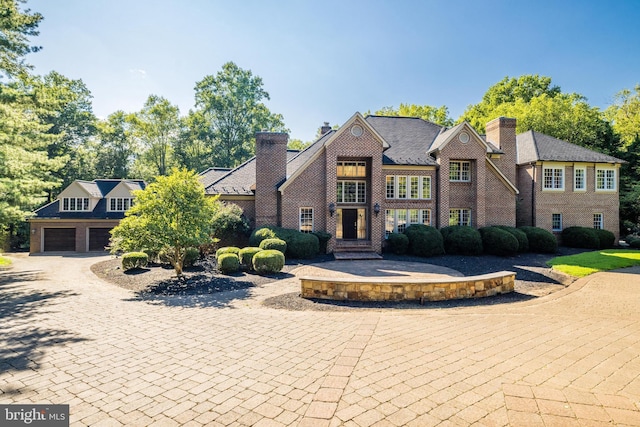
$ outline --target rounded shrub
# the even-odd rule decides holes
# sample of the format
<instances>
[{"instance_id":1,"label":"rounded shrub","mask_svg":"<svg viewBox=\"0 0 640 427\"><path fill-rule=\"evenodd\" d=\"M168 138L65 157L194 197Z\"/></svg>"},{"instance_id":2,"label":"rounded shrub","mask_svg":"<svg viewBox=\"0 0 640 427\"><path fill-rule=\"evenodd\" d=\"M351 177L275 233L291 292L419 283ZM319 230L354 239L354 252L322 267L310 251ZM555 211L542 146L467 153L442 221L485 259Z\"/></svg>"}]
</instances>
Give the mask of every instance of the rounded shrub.
<instances>
[{"instance_id":1,"label":"rounded shrub","mask_svg":"<svg viewBox=\"0 0 640 427\"><path fill-rule=\"evenodd\" d=\"M314 234L317 238L318 236L319 244L319 253L322 254L326 254L327 252L327 247L328 243L332 236L330 233L320 231L319 232L315 232L311 233Z\"/></svg>"},{"instance_id":2,"label":"rounded shrub","mask_svg":"<svg viewBox=\"0 0 640 427\"><path fill-rule=\"evenodd\" d=\"M600 249L605 249L612 248L615 243L615 234L610 231L602 229L594 229L599 239L600 243Z\"/></svg>"},{"instance_id":3,"label":"rounded shrub","mask_svg":"<svg viewBox=\"0 0 640 427\"><path fill-rule=\"evenodd\" d=\"M261 240L259 247L265 250L278 250L284 254L286 253L287 248L287 244L284 240L276 238L272 238L268 239Z\"/></svg>"},{"instance_id":4,"label":"rounded shrub","mask_svg":"<svg viewBox=\"0 0 640 427\"><path fill-rule=\"evenodd\" d=\"M287 241L287 250L286 254L291 258L295 258L306 259L315 257L319 252L319 239L315 235L308 233L298 233L291 241Z\"/></svg>"},{"instance_id":5,"label":"rounded shrub","mask_svg":"<svg viewBox=\"0 0 640 427\"><path fill-rule=\"evenodd\" d=\"M470 255L480 255L483 251L482 239L480 233L475 228L468 226L462 226L456 225L444 227L440 230L443 237L445 252L449 254Z\"/></svg>"},{"instance_id":6,"label":"rounded shrub","mask_svg":"<svg viewBox=\"0 0 640 427\"><path fill-rule=\"evenodd\" d=\"M496 226L496 227L506 231L513 235L517 239L518 243L518 252L524 253L529 251L529 244L527 236L523 231L518 229L514 227L506 226Z\"/></svg>"},{"instance_id":7,"label":"rounded shrub","mask_svg":"<svg viewBox=\"0 0 640 427\"><path fill-rule=\"evenodd\" d=\"M484 227L479 229L479 232L482 238L482 241L485 252L491 254L499 256L512 256L518 253L519 243L516 237L507 231L497 227Z\"/></svg>"},{"instance_id":8,"label":"rounded shrub","mask_svg":"<svg viewBox=\"0 0 640 427\"><path fill-rule=\"evenodd\" d=\"M526 234L529 244L529 249L531 252L542 253L557 253L558 242L554 234L542 228L530 226L517 227Z\"/></svg>"},{"instance_id":9,"label":"rounded shrub","mask_svg":"<svg viewBox=\"0 0 640 427\"><path fill-rule=\"evenodd\" d=\"M148 255L143 252L129 252L122 255L122 267L124 271L137 268L143 268L147 266L148 262Z\"/></svg>"},{"instance_id":10,"label":"rounded shrub","mask_svg":"<svg viewBox=\"0 0 640 427\"><path fill-rule=\"evenodd\" d=\"M395 254L401 255L407 253L409 246L409 240L408 236L402 233L391 233L388 237L388 241L391 251Z\"/></svg>"},{"instance_id":11,"label":"rounded shrub","mask_svg":"<svg viewBox=\"0 0 640 427\"><path fill-rule=\"evenodd\" d=\"M404 232L408 239L409 252L413 255L424 257L436 256L439 255L444 254L444 249L443 238L441 234L436 228L422 224L413 224L406 228Z\"/></svg>"},{"instance_id":12,"label":"rounded shrub","mask_svg":"<svg viewBox=\"0 0 640 427\"><path fill-rule=\"evenodd\" d=\"M237 272L240 268L240 262L237 254L233 253L222 253L217 259L218 269L221 273L225 274L229 274Z\"/></svg>"},{"instance_id":13,"label":"rounded shrub","mask_svg":"<svg viewBox=\"0 0 640 427\"><path fill-rule=\"evenodd\" d=\"M274 227L269 227L265 226L254 230L251 234L249 238L249 245L255 247L259 247L262 240L269 239L277 238L276 234L273 229Z\"/></svg>"},{"instance_id":14,"label":"rounded shrub","mask_svg":"<svg viewBox=\"0 0 640 427\"><path fill-rule=\"evenodd\" d=\"M593 228L573 226L563 229L561 236L563 245L569 247L591 249L598 249L600 246L600 240L597 234Z\"/></svg>"},{"instance_id":15,"label":"rounded shrub","mask_svg":"<svg viewBox=\"0 0 640 427\"><path fill-rule=\"evenodd\" d=\"M636 249L640 249L640 238L636 238L629 241L629 246L632 248Z\"/></svg>"},{"instance_id":16,"label":"rounded shrub","mask_svg":"<svg viewBox=\"0 0 640 427\"><path fill-rule=\"evenodd\" d=\"M240 251L240 248L232 246L227 246L229 247L225 247L219 248L216 252L216 259L217 259L223 254L230 253L238 255Z\"/></svg>"},{"instance_id":17,"label":"rounded shrub","mask_svg":"<svg viewBox=\"0 0 640 427\"><path fill-rule=\"evenodd\" d=\"M262 250L253 256L253 269L260 274L272 274L281 271L285 263L285 256L279 250Z\"/></svg>"},{"instance_id":18,"label":"rounded shrub","mask_svg":"<svg viewBox=\"0 0 640 427\"><path fill-rule=\"evenodd\" d=\"M241 267L248 270L252 269L252 262L253 256L257 253L262 251L263 249L256 247L245 247L240 250L238 254L239 259L241 264Z\"/></svg>"}]
</instances>

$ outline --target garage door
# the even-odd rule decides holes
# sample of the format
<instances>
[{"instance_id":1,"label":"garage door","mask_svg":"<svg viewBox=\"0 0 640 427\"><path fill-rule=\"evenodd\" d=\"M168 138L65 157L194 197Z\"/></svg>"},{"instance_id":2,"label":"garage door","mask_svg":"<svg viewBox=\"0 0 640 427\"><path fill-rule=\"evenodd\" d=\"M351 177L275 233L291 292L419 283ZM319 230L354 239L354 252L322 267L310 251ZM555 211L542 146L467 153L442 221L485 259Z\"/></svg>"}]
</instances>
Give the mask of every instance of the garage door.
<instances>
[{"instance_id":1,"label":"garage door","mask_svg":"<svg viewBox=\"0 0 640 427\"><path fill-rule=\"evenodd\" d=\"M76 228L44 228L44 251L75 251L75 244Z\"/></svg>"},{"instance_id":2,"label":"garage door","mask_svg":"<svg viewBox=\"0 0 640 427\"><path fill-rule=\"evenodd\" d=\"M108 246L110 237L110 233L111 228L89 228L89 251L104 251L106 246Z\"/></svg>"}]
</instances>

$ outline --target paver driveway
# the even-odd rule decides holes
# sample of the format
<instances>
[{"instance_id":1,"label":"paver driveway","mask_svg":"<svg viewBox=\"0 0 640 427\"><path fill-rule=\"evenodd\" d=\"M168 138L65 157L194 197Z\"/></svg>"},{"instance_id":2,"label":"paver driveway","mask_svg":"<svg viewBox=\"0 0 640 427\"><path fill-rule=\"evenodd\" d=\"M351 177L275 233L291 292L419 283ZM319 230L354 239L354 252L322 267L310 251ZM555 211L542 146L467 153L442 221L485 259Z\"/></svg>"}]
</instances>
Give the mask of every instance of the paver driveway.
<instances>
[{"instance_id":1,"label":"paver driveway","mask_svg":"<svg viewBox=\"0 0 640 427\"><path fill-rule=\"evenodd\" d=\"M258 302L266 295L295 290L294 279L257 289L203 297L136 300L130 292L101 281L90 273L89 266L103 257L18 256L13 271L0 273L0 403L70 403L72 425L255 425L440 426L449 425L640 425L640 269L594 275L550 296L507 305L442 309L330 312L293 312L262 307Z\"/></svg>"}]
</instances>

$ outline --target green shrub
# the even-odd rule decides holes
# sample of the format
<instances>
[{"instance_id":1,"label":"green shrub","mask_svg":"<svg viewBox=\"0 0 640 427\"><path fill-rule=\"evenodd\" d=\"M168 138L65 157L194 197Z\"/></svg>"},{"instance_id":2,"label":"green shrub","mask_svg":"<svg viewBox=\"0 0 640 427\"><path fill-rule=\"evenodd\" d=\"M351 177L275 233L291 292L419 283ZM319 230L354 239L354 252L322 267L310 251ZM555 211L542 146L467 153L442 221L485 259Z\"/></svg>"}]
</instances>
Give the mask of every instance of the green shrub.
<instances>
[{"instance_id":1,"label":"green shrub","mask_svg":"<svg viewBox=\"0 0 640 427\"><path fill-rule=\"evenodd\" d=\"M227 246L229 247L225 247L219 248L216 252L216 259L217 259L223 254L230 253L238 255L240 251L240 248L233 246Z\"/></svg>"},{"instance_id":2,"label":"green shrub","mask_svg":"<svg viewBox=\"0 0 640 427\"><path fill-rule=\"evenodd\" d=\"M236 204L224 202L220 204L220 208L212 218L212 233L215 238L219 240L219 246L232 246L243 245L246 243L248 234L250 229L248 221L243 215L242 209Z\"/></svg>"},{"instance_id":3,"label":"green shrub","mask_svg":"<svg viewBox=\"0 0 640 427\"><path fill-rule=\"evenodd\" d=\"M148 255L143 252L129 252L122 255L122 268L126 271L132 269L139 268L143 268L147 266L148 262Z\"/></svg>"},{"instance_id":4,"label":"green shrub","mask_svg":"<svg viewBox=\"0 0 640 427\"><path fill-rule=\"evenodd\" d=\"M320 232L315 232L311 233L313 234L318 238L319 242L319 250L320 254L326 254L327 252L327 247L328 243L332 236L330 233L319 231Z\"/></svg>"},{"instance_id":5,"label":"green shrub","mask_svg":"<svg viewBox=\"0 0 640 427\"><path fill-rule=\"evenodd\" d=\"M529 226L517 227L526 234L529 244L529 249L531 252L542 253L557 253L558 242L554 234L542 228Z\"/></svg>"},{"instance_id":6,"label":"green shrub","mask_svg":"<svg viewBox=\"0 0 640 427\"><path fill-rule=\"evenodd\" d=\"M599 239L600 243L600 249L606 249L613 248L615 243L615 234L607 230L601 229L594 229Z\"/></svg>"},{"instance_id":7,"label":"green shrub","mask_svg":"<svg viewBox=\"0 0 640 427\"><path fill-rule=\"evenodd\" d=\"M297 233L291 241L287 241L287 251L286 253L288 257L293 258L307 259L315 257L319 252L319 241L318 237L310 233Z\"/></svg>"},{"instance_id":8,"label":"green shrub","mask_svg":"<svg viewBox=\"0 0 640 427\"><path fill-rule=\"evenodd\" d=\"M600 240L597 234L593 228L581 227L576 226L563 229L561 236L563 245L568 247L592 249L599 249L600 245Z\"/></svg>"},{"instance_id":9,"label":"green shrub","mask_svg":"<svg viewBox=\"0 0 640 427\"><path fill-rule=\"evenodd\" d=\"M253 256L253 269L260 274L271 274L281 271L285 263L285 256L279 250L262 250Z\"/></svg>"},{"instance_id":10,"label":"green shrub","mask_svg":"<svg viewBox=\"0 0 640 427\"><path fill-rule=\"evenodd\" d=\"M408 238L408 249L411 254L422 257L429 257L444 254L444 247L443 238L441 234L436 228L422 224L413 224L406 228L404 233Z\"/></svg>"},{"instance_id":11,"label":"green shrub","mask_svg":"<svg viewBox=\"0 0 640 427\"><path fill-rule=\"evenodd\" d=\"M632 248L636 249L640 249L640 238L636 238L631 240L630 239L629 246Z\"/></svg>"},{"instance_id":12,"label":"green shrub","mask_svg":"<svg viewBox=\"0 0 640 427\"><path fill-rule=\"evenodd\" d=\"M224 274L228 274L237 272L240 268L240 262L237 254L233 253L222 253L217 259L218 270Z\"/></svg>"},{"instance_id":13,"label":"green shrub","mask_svg":"<svg viewBox=\"0 0 640 427\"><path fill-rule=\"evenodd\" d=\"M150 249L142 249L142 253L143 251L148 257L148 262L151 263L156 263L160 261L159 258L159 251Z\"/></svg>"},{"instance_id":14,"label":"green shrub","mask_svg":"<svg viewBox=\"0 0 640 427\"><path fill-rule=\"evenodd\" d=\"M242 268L249 270L252 269L252 260L254 255L259 252L263 250L263 249L256 247L245 247L240 250L238 255Z\"/></svg>"},{"instance_id":15,"label":"green shrub","mask_svg":"<svg viewBox=\"0 0 640 427\"><path fill-rule=\"evenodd\" d=\"M529 244L527 236L523 231L518 229L514 227L506 226L496 226L496 227L506 231L513 235L517 239L518 243L518 252L524 253L529 251Z\"/></svg>"},{"instance_id":16,"label":"green shrub","mask_svg":"<svg viewBox=\"0 0 640 427\"><path fill-rule=\"evenodd\" d=\"M480 255L483 251L482 239L480 233L475 228L468 226L462 226L457 225L444 227L440 231L443 237L445 252L449 254L472 255Z\"/></svg>"},{"instance_id":17,"label":"green shrub","mask_svg":"<svg viewBox=\"0 0 640 427\"><path fill-rule=\"evenodd\" d=\"M499 256L512 256L517 254L519 246L518 240L514 235L503 229L496 227L486 227L478 229L482 238L482 241L485 252L491 254Z\"/></svg>"},{"instance_id":18,"label":"green shrub","mask_svg":"<svg viewBox=\"0 0 640 427\"><path fill-rule=\"evenodd\" d=\"M185 257L183 263L183 267L191 267L198 260L200 256L200 252L198 248L190 247L185 249ZM174 249L171 248L165 248L158 253L157 258L160 263L167 264L171 264L170 255Z\"/></svg>"},{"instance_id":19,"label":"green shrub","mask_svg":"<svg viewBox=\"0 0 640 427\"><path fill-rule=\"evenodd\" d=\"M390 248L392 252L399 255L406 254L408 250L409 246L409 240L408 236L402 233L391 233L388 237L388 241Z\"/></svg>"},{"instance_id":20,"label":"green shrub","mask_svg":"<svg viewBox=\"0 0 640 427\"><path fill-rule=\"evenodd\" d=\"M261 241L259 247L265 250L278 250L284 254L286 253L287 248L287 244L284 240L276 238L266 239Z\"/></svg>"},{"instance_id":21,"label":"green shrub","mask_svg":"<svg viewBox=\"0 0 640 427\"><path fill-rule=\"evenodd\" d=\"M254 230L249 239L250 245L259 247L261 242L266 239L277 238L285 241L287 245L286 256L290 258L312 258L318 254L320 249L320 245L318 237L311 233L303 233L297 230L283 228L272 226L267 226Z\"/></svg>"}]
</instances>

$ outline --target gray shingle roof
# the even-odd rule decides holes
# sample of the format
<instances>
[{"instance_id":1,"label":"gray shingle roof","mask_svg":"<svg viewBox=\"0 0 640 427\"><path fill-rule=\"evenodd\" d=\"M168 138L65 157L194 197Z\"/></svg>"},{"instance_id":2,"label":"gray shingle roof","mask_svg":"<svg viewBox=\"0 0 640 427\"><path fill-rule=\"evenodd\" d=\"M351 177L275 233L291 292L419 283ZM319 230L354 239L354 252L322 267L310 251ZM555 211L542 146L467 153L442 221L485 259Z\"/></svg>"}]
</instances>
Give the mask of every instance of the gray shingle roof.
<instances>
[{"instance_id":1,"label":"gray shingle roof","mask_svg":"<svg viewBox=\"0 0 640 427\"><path fill-rule=\"evenodd\" d=\"M435 160L428 155L427 151L443 127L419 118L407 117L367 116L365 119L390 146L384 153L382 160L384 164L415 165L436 165Z\"/></svg>"},{"instance_id":2,"label":"gray shingle roof","mask_svg":"<svg viewBox=\"0 0 640 427\"><path fill-rule=\"evenodd\" d=\"M211 167L204 171L199 174L199 178L205 188L209 186L232 170L231 168L225 168Z\"/></svg>"},{"instance_id":3,"label":"gray shingle roof","mask_svg":"<svg viewBox=\"0 0 640 427\"><path fill-rule=\"evenodd\" d=\"M538 161L562 161L585 162L610 163L623 163L623 161L612 156L607 155L534 131L529 131L516 136L517 144L517 164L523 164Z\"/></svg>"}]
</instances>

